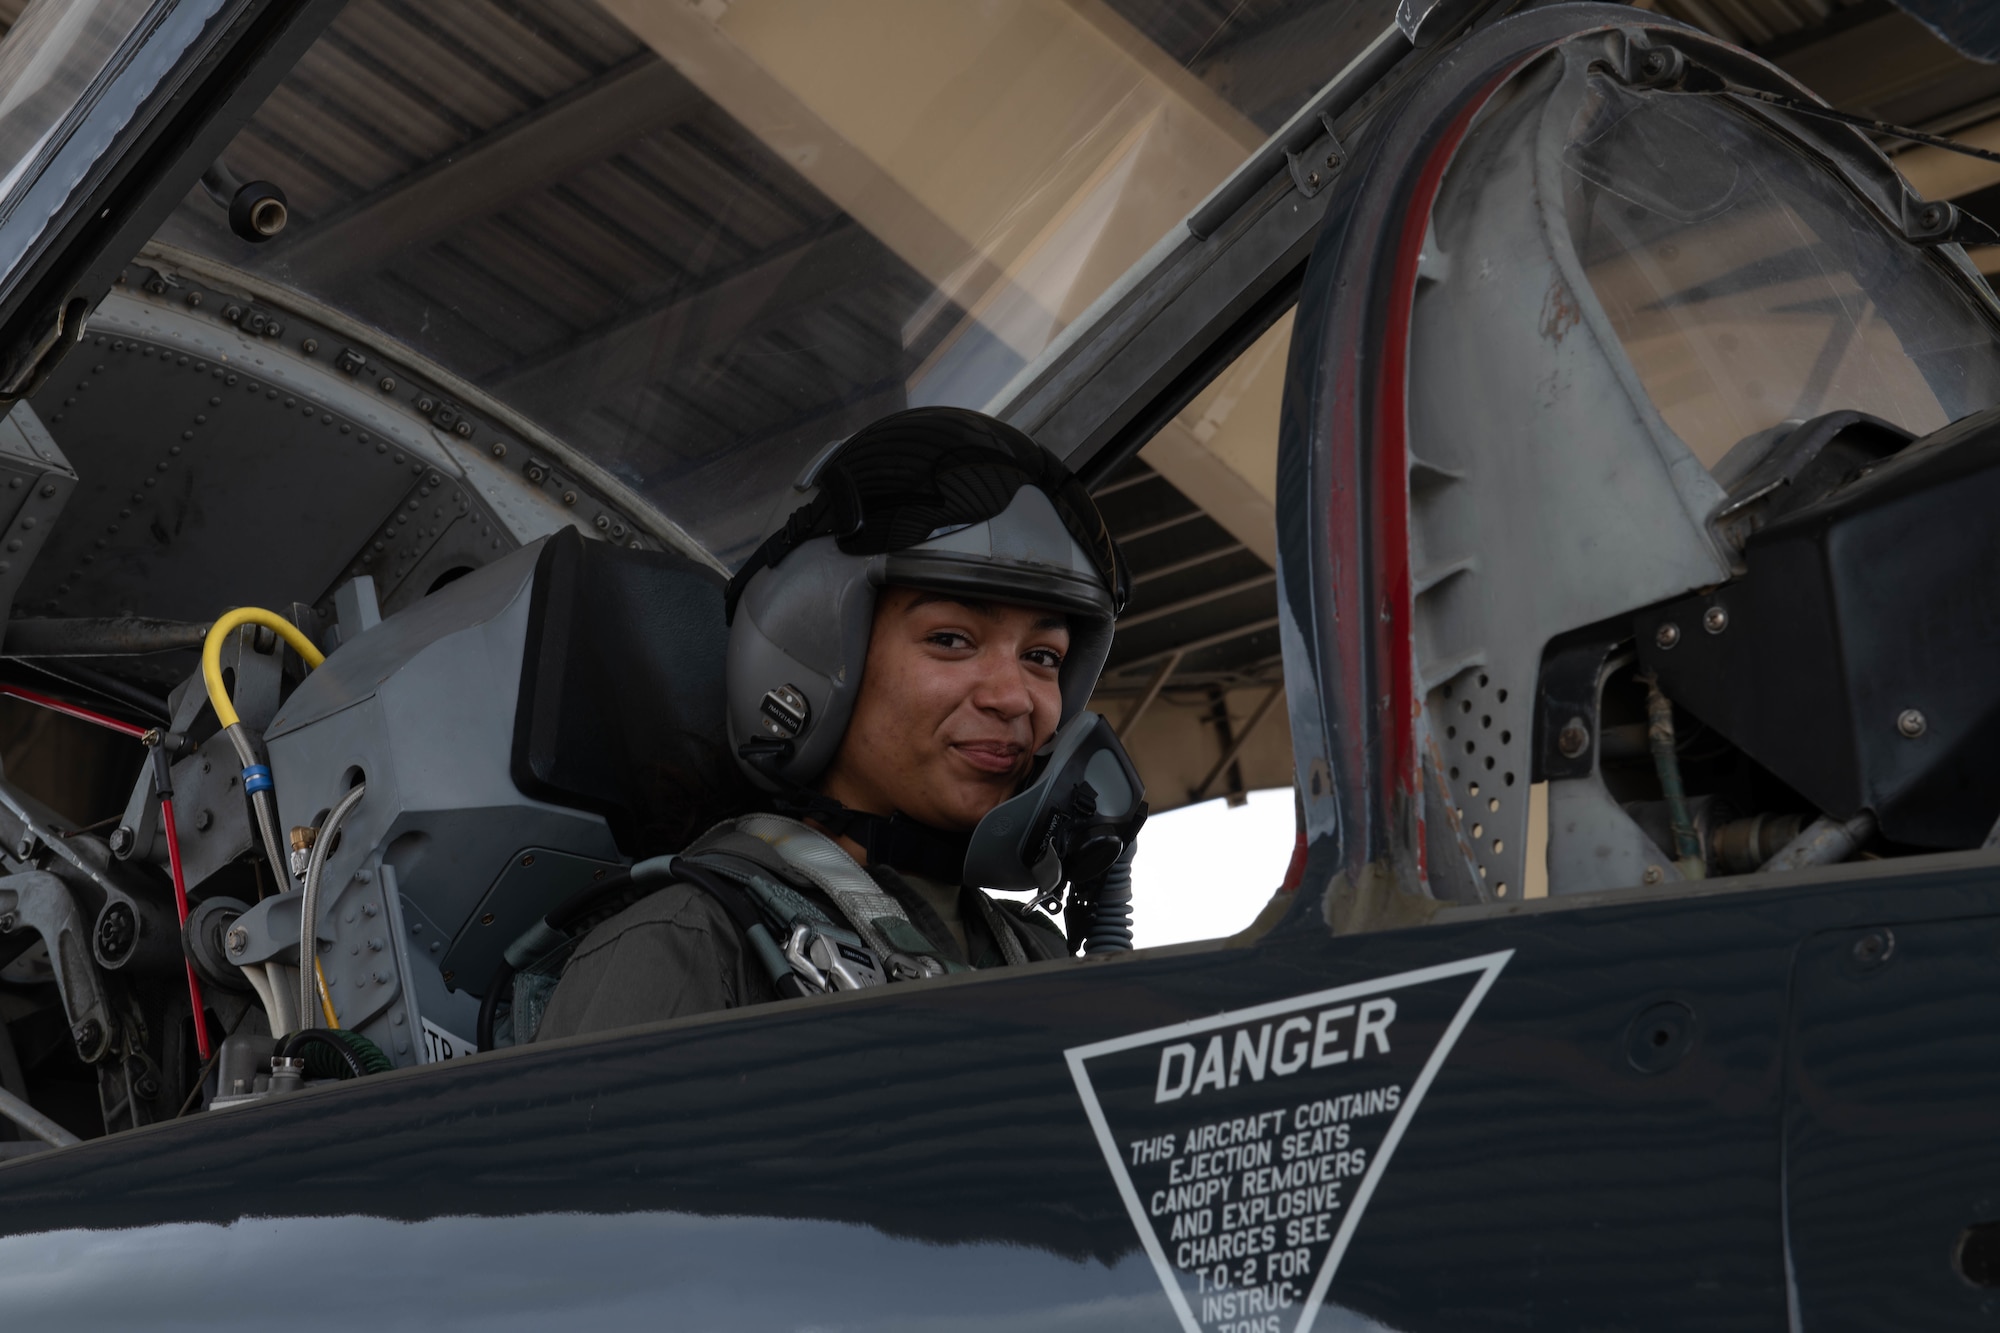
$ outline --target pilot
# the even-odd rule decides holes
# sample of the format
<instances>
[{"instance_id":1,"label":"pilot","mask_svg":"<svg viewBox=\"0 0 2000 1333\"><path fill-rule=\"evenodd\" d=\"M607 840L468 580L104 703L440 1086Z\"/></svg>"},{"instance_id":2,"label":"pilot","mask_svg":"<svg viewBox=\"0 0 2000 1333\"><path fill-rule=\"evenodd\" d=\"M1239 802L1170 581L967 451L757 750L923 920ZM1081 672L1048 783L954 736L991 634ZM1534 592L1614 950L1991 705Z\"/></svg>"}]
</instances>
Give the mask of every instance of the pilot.
<instances>
[{"instance_id":1,"label":"pilot","mask_svg":"<svg viewBox=\"0 0 2000 1333\"><path fill-rule=\"evenodd\" d=\"M983 817L1017 791L1060 724L1083 710L1103 666L1129 585L1123 561L1088 493L1060 462L1015 428L970 410L929 406L900 412L868 426L836 448L811 479L817 493L748 559L727 588L729 739L746 774L767 795L766 812L724 822L676 859L670 883L579 934L536 1026L516 998L516 1031L541 1041L770 1000L791 994L1058 958L1071 952L1062 930L1029 906L960 885L969 835Z\"/></svg>"}]
</instances>

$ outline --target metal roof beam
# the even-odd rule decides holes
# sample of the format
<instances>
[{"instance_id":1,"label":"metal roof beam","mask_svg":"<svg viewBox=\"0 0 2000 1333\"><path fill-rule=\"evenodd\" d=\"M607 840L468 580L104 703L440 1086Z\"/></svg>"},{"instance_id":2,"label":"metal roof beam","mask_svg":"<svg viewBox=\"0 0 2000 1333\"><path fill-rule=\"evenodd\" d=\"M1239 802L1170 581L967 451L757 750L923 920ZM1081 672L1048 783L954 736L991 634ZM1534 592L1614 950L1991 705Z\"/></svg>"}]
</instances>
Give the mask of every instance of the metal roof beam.
<instances>
[{"instance_id":1,"label":"metal roof beam","mask_svg":"<svg viewBox=\"0 0 2000 1333\"><path fill-rule=\"evenodd\" d=\"M375 272L404 250L414 249L605 156L639 135L678 123L706 104L700 94L668 64L648 54L638 56L362 199L321 222L300 226L296 238L274 243L271 256L289 266L291 282L309 288L350 274Z\"/></svg>"},{"instance_id":2,"label":"metal roof beam","mask_svg":"<svg viewBox=\"0 0 2000 1333\"><path fill-rule=\"evenodd\" d=\"M851 287L880 282L886 262L882 245L862 229L847 223L835 229L793 239L721 278L673 293L579 334L557 347L486 377L483 386L513 401L543 401L549 396L566 397L597 384L628 385L664 380L670 370L681 368L801 309L824 303Z\"/></svg>"},{"instance_id":3,"label":"metal roof beam","mask_svg":"<svg viewBox=\"0 0 2000 1333\"><path fill-rule=\"evenodd\" d=\"M1275 583L1276 575L1272 572L1205 591L1178 601L1122 617L1117 627L1122 631L1238 594L1270 586Z\"/></svg>"}]
</instances>

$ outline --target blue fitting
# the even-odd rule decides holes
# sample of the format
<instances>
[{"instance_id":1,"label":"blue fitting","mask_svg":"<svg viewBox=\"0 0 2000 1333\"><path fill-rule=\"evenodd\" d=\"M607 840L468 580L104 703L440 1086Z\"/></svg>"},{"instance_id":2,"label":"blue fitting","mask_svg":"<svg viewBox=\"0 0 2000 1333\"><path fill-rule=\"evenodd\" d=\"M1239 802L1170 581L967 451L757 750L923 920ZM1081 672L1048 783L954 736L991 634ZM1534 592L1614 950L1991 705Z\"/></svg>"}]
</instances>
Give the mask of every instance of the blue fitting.
<instances>
[{"instance_id":1,"label":"blue fitting","mask_svg":"<svg viewBox=\"0 0 2000 1333\"><path fill-rule=\"evenodd\" d=\"M274 790L274 784L269 767L262 765L246 766L242 771L245 795Z\"/></svg>"}]
</instances>

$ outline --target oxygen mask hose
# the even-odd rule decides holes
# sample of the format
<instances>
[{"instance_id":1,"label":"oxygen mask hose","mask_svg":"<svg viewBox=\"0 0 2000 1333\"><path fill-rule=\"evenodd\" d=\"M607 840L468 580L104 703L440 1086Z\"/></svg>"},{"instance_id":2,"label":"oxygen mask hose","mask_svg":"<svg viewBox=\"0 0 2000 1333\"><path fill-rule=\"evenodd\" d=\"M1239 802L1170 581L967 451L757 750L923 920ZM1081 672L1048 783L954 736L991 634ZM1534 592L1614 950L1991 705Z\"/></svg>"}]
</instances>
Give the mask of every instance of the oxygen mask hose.
<instances>
[{"instance_id":1,"label":"oxygen mask hose","mask_svg":"<svg viewBox=\"0 0 2000 1333\"><path fill-rule=\"evenodd\" d=\"M1137 849L1135 840L1124 848L1112 865L1096 881L1074 885L1071 890L1071 900L1076 916L1070 926L1086 956L1131 950L1133 946L1131 865Z\"/></svg>"}]
</instances>

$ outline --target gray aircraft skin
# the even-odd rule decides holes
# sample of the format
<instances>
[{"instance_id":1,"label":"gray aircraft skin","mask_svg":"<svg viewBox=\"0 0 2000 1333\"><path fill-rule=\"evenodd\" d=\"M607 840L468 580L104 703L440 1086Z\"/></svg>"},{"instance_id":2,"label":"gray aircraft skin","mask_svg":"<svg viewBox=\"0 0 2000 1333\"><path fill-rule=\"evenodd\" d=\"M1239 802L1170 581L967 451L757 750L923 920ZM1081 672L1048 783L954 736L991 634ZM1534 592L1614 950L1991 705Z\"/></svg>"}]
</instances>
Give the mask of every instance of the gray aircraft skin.
<instances>
[{"instance_id":1,"label":"gray aircraft skin","mask_svg":"<svg viewBox=\"0 0 2000 1333\"><path fill-rule=\"evenodd\" d=\"M2000 239L1952 206L1921 200L1871 141L1767 63L1679 24L1617 5L1406 4L1002 406L1097 486L1283 312L1296 309L1279 448L1277 614L1301 821L1292 869L1253 927L1232 938L865 987L559 1042L513 1044L518 940L686 840L731 799L722 729L723 577L805 452L800 440L752 486L665 504L633 469L422 349L435 331L289 289L249 255L287 239L270 182L229 171L226 150L342 10L322 0L165 0L133 18L43 122L8 125L27 165L0 188L2 688L82 719L10 749L0 797L0 1108L21 1130L0 1148L0 1324L10 1329L181 1327L1364 1330L1975 1327L1993 1319L2000 1268L2000 689L1990 668L2000 543L2000 307L1962 248ZM379 1066L295 1070L273 1053L321 1007L380 1054ZM231 735L199 663L211 622L237 606L279 613L218 634L214 662L243 729ZM78 830L53 808L77 789L112 793L117 819ZM1928 22L1978 40L1974 6L1912 5ZM260 823L320 831L295 868Z\"/></svg>"}]
</instances>

